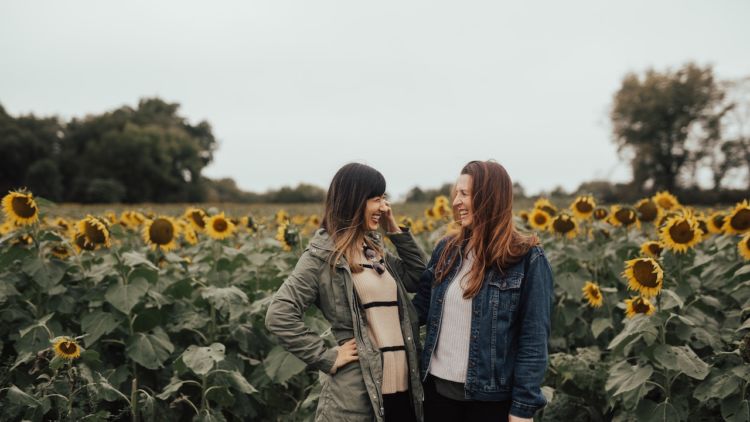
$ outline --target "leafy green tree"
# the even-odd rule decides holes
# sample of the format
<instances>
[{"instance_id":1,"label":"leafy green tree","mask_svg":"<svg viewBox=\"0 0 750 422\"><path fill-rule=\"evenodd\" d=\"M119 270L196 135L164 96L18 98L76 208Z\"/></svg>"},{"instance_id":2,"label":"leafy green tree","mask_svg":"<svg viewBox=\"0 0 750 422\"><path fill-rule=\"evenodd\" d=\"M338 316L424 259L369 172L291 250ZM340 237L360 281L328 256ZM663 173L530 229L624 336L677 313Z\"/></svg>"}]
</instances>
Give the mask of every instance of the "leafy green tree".
<instances>
[{"instance_id":1,"label":"leafy green tree","mask_svg":"<svg viewBox=\"0 0 750 422\"><path fill-rule=\"evenodd\" d=\"M212 159L216 144L210 125L205 121L193 126L178 114L179 105L158 99L145 99L140 101L137 109L122 107L114 111L83 119L74 119L68 124L61 154L61 170L64 178L70 187L65 196L66 201L85 202L120 199L124 202L192 202L204 200L205 195L201 171ZM102 189L111 186L114 191L108 195Z\"/></svg>"},{"instance_id":2,"label":"leafy green tree","mask_svg":"<svg viewBox=\"0 0 750 422\"><path fill-rule=\"evenodd\" d=\"M700 152L708 140L717 138L716 123L722 111L720 104L724 96L724 91L714 77L712 68L689 63L677 70L660 72L649 68L643 76L632 73L625 76L614 98L614 102L610 117L613 125L614 139L620 153L630 157L635 186L642 189L663 189L674 190L680 186L680 179L701 156Z\"/></svg>"},{"instance_id":3,"label":"leafy green tree","mask_svg":"<svg viewBox=\"0 0 750 422\"><path fill-rule=\"evenodd\" d=\"M56 155L60 148L62 126L56 117L46 118L38 118L32 115L22 116L15 118L11 116L0 105L0 194L12 189L26 187L39 194L54 200L60 199L62 191L60 177L56 165Z\"/></svg>"}]
</instances>

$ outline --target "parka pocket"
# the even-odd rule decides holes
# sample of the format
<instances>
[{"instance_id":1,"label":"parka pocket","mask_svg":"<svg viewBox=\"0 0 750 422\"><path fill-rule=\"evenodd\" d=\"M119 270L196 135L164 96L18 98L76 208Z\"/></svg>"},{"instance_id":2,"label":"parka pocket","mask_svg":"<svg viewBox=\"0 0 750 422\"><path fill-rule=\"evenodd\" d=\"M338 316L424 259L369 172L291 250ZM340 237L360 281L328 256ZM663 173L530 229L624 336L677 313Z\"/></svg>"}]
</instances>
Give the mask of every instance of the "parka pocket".
<instances>
[{"instance_id":1,"label":"parka pocket","mask_svg":"<svg viewBox=\"0 0 750 422\"><path fill-rule=\"evenodd\" d=\"M370 421L374 418L374 414L364 381L361 365L356 361L339 368L335 374L327 378L325 384L322 388L315 419L317 421Z\"/></svg>"}]
</instances>

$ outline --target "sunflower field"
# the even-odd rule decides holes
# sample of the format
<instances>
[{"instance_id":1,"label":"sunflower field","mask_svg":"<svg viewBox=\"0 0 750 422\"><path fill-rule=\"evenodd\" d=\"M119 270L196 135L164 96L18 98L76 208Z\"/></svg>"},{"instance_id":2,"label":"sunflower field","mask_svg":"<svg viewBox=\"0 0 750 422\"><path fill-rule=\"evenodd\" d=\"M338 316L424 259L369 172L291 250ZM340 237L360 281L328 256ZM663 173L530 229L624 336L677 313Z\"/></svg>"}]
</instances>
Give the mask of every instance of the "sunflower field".
<instances>
[{"instance_id":1,"label":"sunflower field","mask_svg":"<svg viewBox=\"0 0 750 422\"><path fill-rule=\"evenodd\" d=\"M3 197L0 236L0 420L113 420L150 421L179 420L238 421L312 420L320 388L318 374L281 348L265 329L263 320L269 299L290 272L320 220L319 214L291 214L281 208L268 215L251 215L214 208L190 207L173 214L140 209L61 216L56 205L18 190ZM555 204L544 198L517 213L516 225L539 234L554 271L556 285L549 368L543 389L549 403L537 420L616 421L750 420L750 204L746 201L718 210L693 209L665 191L633 204L600 205L593 196L580 196L569 204ZM422 212L400 217L429 254L438 240L453 228L449 199L440 196ZM333 345L334 341L323 317L313 308L306 313L306 324Z\"/></svg>"}]
</instances>

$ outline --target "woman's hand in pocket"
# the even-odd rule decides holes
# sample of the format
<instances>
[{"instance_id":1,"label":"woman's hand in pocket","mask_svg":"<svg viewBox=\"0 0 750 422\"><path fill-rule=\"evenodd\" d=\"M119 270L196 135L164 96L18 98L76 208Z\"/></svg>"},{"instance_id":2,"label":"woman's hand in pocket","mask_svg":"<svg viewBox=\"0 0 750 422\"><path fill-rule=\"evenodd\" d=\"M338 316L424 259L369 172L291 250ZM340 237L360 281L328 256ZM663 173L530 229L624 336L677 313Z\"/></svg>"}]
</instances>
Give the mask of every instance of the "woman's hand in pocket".
<instances>
[{"instance_id":1,"label":"woman's hand in pocket","mask_svg":"<svg viewBox=\"0 0 750 422\"><path fill-rule=\"evenodd\" d=\"M358 353L356 343L354 337L339 346L338 350L338 354L334 364L334 368L332 372L335 374L338 369L350 363L358 360Z\"/></svg>"}]
</instances>

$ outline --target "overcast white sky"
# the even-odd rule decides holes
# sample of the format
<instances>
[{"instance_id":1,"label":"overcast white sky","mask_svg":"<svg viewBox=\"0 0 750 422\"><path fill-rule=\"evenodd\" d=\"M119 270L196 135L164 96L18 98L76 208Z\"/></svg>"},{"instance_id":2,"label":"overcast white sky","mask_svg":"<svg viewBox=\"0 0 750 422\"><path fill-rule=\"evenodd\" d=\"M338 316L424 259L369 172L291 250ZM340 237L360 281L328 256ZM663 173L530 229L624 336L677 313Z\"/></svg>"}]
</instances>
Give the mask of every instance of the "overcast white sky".
<instances>
[{"instance_id":1,"label":"overcast white sky","mask_svg":"<svg viewBox=\"0 0 750 422\"><path fill-rule=\"evenodd\" d=\"M400 196L413 186L433 187L454 179L467 160L495 158L531 193L561 185L568 190L589 179L629 180L629 166L618 158L611 137L607 110L625 72L678 67L688 60L714 65L720 79L750 75L750 1L653 1L402 1L187 1L183 0L115 1L4 1L0 6L0 103L11 113L57 114L68 118L136 104L140 97L155 96L182 104L182 113L192 121L209 120L221 144L206 174L211 177L233 177L243 189L260 191L305 181L326 187L338 167L350 161L364 161L385 173L390 193Z\"/></svg>"}]
</instances>

